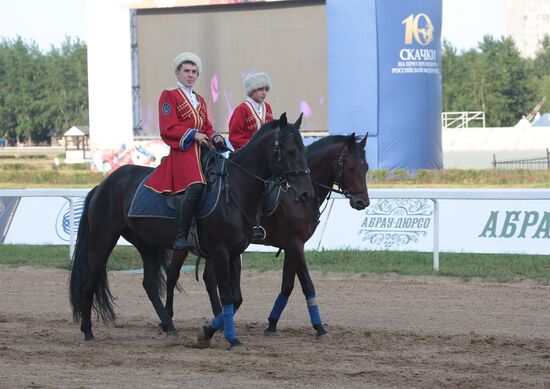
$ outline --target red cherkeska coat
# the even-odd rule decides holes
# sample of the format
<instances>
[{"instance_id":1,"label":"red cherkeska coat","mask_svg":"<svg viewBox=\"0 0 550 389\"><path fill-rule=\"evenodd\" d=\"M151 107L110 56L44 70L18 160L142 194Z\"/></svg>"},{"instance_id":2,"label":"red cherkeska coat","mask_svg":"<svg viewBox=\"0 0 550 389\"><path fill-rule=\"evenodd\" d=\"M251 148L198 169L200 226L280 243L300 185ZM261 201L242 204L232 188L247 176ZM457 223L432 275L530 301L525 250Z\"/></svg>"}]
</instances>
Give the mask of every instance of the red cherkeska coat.
<instances>
[{"instance_id":1,"label":"red cherkeska coat","mask_svg":"<svg viewBox=\"0 0 550 389\"><path fill-rule=\"evenodd\" d=\"M263 117L259 116L251 104L251 103L245 100L245 101L235 108L229 122L229 140L235 151L245 146L254 134L263 124L272 120L273 118L271 107L268 103L263 102Z\"/></svg>"},{"instance_id":2,"label":"red cherkeska coat","mask_svg":"<svg viewBox=\"0 0 550 389\"><path fill-rule=\"evenodd\" d=\"M205 134L211 139L218 135L212 127L207 117L207 109L205 100L197 93L200 103L196 110L181 88L175 88L163 91L159 100L159 123L161 139L171 148L169 154L155 170L144 186L160 193L173 194L184 191L188 186L194 183L206 183L202 170L200 160L200 145L192 139L197 131Z\"/></svg>"}]
</instances>

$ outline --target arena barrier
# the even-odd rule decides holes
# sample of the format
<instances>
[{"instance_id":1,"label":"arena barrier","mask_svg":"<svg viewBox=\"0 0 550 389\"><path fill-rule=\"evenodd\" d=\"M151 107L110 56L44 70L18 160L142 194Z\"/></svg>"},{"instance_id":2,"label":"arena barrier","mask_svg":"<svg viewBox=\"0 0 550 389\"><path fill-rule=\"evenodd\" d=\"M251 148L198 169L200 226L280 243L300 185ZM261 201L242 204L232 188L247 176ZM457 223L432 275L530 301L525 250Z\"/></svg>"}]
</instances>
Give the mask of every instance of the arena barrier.
<instances>
[{"instance_id":1,"label":"arena barrier","mask_svg":"<svg viewBox=\"0 0 550 389\"><path fill-rule=\"evenodd\" d=\"M550 189L436 189L430 188L408 189L370 189L371 205L363 211L355 211L349 205L348 200L341 196L335 196L324 204L320 224L315 233L306 244L306 250L336 250L340 249L363 250L414 251L433 252L433 268L439 271L439 252L517 253L522 254L548 254L550 250ZM71 258L74 248L75 238L85 197L89 189L0 189L0 242L8 244L68 244ZM274 249L258 245L251 245L247 251L271 251ZM121 239L118 244L129 244Z\"/></svg>"},{"instance_id":2,"label":"arena barrier","mask_svg":"<svg viewBox=\"0 0 550 389\"><path fill-rule=\"evenodd\" d=\"M82 204L85 197L91 189L84 189L57 188L53 189L0 189L0 243L10 243L4 241L9 232L10 226L14 218L21 198L27 197L38 198L62 198L68 201L68 230L69 256L71 259L74 251L75 237L77 230L77 225L75 211L75 203L76 199L80 200ZM27 216L29 225L30 226L39 221L44 220L44 213L38 211L36 214ZM12 198L12 200L7 207L5 203L6 198ZM79 221L82 209L81 207L78 215ZM66 226L67 222L63 219L62 224ZM40 244L40 241L33 243ZM33 244L31 241L27 244ZM50 243L56 244L55 241Z\"/></svg>"},{"instance_id":3,"label":"arena barrier","mask_svg":"<svg viewBox=\"0 0 550 389\"><path fill-rule=\"evenodd\" d=\"M493 154L493 160L492 164L494 169L500 168L501 169L518 169L541 170L550 170L550 151L547 147L546 152L544 157L510 160L505 160L497 161L496 154Z\"/></svg>"}]
</instances>

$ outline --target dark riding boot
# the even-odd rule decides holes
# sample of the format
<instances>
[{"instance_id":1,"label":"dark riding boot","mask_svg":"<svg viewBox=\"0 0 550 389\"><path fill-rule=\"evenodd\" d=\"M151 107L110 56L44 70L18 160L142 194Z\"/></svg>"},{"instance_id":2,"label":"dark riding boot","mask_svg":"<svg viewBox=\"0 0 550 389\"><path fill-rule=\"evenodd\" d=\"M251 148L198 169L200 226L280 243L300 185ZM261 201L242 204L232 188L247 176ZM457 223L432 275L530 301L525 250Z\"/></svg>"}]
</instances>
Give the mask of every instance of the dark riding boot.
<instances>
[{"instance_id":1,"label":"dark riding boot","mask_svg":"<svg viewBox=\"0 0 550 389\"><path fill-rule=\"evenodd\" d=\"M179 196L180 200L177 207L175 220L176 226L176 234L173 249L176 250L183 250L188 249L188 238L191 222L196 208L201 200L204 186L201 184L193 184L188 187L183 195Z\"/></svg>"}]
</instances>

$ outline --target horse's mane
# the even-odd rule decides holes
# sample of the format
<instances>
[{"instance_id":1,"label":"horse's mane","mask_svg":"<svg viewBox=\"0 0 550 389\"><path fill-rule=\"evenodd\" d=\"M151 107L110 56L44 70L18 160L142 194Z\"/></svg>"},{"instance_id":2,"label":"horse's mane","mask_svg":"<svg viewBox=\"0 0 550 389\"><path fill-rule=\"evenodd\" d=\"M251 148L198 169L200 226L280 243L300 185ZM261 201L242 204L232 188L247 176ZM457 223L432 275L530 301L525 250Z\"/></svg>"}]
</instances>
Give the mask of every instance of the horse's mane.
<instances>
[{"instance_id":1,"label":"horse's mane","mask_svg":"<svg viewBox=\"0 0 550 389\"><path fill-rule=\"evenodd\" d=\"M344 145L348 137L344 135L329 135L329 136L319 139L307 146L307 153L309 159L315 157L328 146L337 145Z\"/></svg>"},{"instance_id":2,"label":"horse's mane","mask_svg":"<svg viewBox=\"0 0 550 389\"><path fill-rule=\"evenodd\" d=\"M349 136L343 135L332 135L320 139L314 142L307 146L308 159L315 158L318 154L322 152L328 147L332 145L340 145L344 146ZM360 156L365 159L365 151L360 149ZM358 145L355 142L355 148L357 149Z\"/></svg>"}]
</instances>

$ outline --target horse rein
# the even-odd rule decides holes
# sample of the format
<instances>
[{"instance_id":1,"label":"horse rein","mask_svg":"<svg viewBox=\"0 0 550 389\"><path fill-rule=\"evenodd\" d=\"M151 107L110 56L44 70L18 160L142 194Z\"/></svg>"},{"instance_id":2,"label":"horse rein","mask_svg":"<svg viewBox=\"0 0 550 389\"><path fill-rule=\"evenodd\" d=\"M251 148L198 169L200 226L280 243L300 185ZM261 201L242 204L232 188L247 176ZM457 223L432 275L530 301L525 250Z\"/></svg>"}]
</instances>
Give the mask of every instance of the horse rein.
<instances>
[{"instance_id":1,"label":"horse rein","mask_svg":"<svg viewBox=\"0 0 550 389\"><path fill-rule=\"evenodd\" d=\"M286 138L286 136L291 135L296 136L293 130L287 135L280 137L280 128L277 128L277 137L275 141L275 145L273 153L272 160L274 162L278 165L281 165L275 170L279 170L279 174L275 173L275 177L283 180L286 185L286 189L290 188L287 181L287 178L292 176L295 177L310 174L310 169L308 168L301 170L285 170L286 161L282 161L282 147L280 142ZM285 191L285 189L280 185L282 190Z\"/></svg>"},{"instance_id":2,"label":"horse rein","mask_svg":"<svg viewBox=\"0 0 550 389\"><path fill-rule=\"evenodd\" d=\"M337 168L336 179L332 182L337 185L341 189L335 189L331 186L329 186L313 181L316 185L329 191L329 193L332 192L340 194L349 199L350 199L352 195L356 195L361 194L368 193L368 190L365 190L357 192L351 192L345 188L345 187L341 182L344 172L344 157L355 157L356 159L360 159L359 152L356 145L355 153L346 153L345 151L346 145L340 154L338 160L338 166Z\"/></svg>"},{"instance_id":3,"label":"horse rein","mask_svg":"<svg viewBox=\"0 0 550 389\"><path fill-rule=\"evenodd\" d=\"M274 184L280 187L282 191L287 192L291 187L286 178L293 176L300 176L310 174L310 170L309 168L302 170L284 170L283 166L284 164L282 160L282 148L280 142L282 140L286 137L280 137L280 129L276 128L276 135L275 144L271 160L281 166L278 168L279 172L273 175L274 179L268 178L269 179L264 179L253 173L247 169L228 158L227 161L240 169L250 176L266 184Z\"/></svg>"},{"instance_id":4,"label":"horse rein","mask_svg":"<svg viewBox=\"0 0 550 389\"><path fill-rule=\"evenodd\" d=\"M287 178L290 176L298 176L310 174L310 170L309 168L302 170L283 170L282 153L282 148L280 142L282 140L286 137L280 137L280 128L276 128L276 136L274 148L272 156L272 161L280 164L279 173L274 173L273 175L274 179L269 178L265 179L257 175L229 158L225 159L230 163L240 169L248 175L253 178L264 183L264 186L268 184L274 184L280 187L283 192L285 192L294 188L288 183ZM250 219L232 192L228 184L226 184L226 198L230 197L250 225L257 224L250 220ZM222 154L214 150L220 157Z\"/></svg>"}]
</instances>

